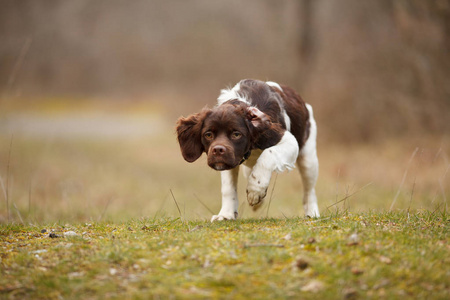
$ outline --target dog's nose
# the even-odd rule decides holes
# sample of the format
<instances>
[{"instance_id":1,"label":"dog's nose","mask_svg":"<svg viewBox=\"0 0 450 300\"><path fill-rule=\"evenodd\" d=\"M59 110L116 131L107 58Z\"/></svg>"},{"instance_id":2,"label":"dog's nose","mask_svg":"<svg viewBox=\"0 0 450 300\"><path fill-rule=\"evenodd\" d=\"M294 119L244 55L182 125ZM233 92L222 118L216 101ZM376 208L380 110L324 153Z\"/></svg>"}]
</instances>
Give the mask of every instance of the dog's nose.
<instances>
[{"instance_id":1,"label":"dog's nose","mask_svg":"<svg viewBox=\"0 0 450 300\"><path fill-rule=\"evenodd\" d=\"M212 150L214 156L215 155L222 155L226 152L226 148L225 147L220 145L215 145L217 146L214 146Z\"/></svg>"}]
</instances>

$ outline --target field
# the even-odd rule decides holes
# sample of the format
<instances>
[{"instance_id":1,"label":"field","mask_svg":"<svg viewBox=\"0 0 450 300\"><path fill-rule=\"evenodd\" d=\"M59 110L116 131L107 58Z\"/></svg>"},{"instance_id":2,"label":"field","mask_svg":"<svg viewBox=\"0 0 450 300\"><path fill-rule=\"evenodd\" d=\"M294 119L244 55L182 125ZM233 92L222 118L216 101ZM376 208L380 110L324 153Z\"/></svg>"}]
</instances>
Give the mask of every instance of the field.
<instances>
[{"instance_id":1,"label":"field","mask_svg":"<svg viewBox=\"0 0 450 300\"><path fill-rule=\"evenodd\" d=\"M265 204L255 213L246 205L244 182L239 185L241 219L235 222L209 223L210 216L220 209L220 175L206 166L204 157L192 165L182 160L174 134L175 117L162 108L137 103L132 106L117 102L107 106L81 101L74 106L65 102L50 101L26 104L4 103L0 116L0 215L1 261L0 297L16 299L32 298L77 299L102 298L249 298L398 298L402 297L446 299L450 294L450 255L448 210L449 180L449 137L421 137L367 144L331 144L319 138L320 174L317 191L322 218L309 220L302 218L300 175L295 171L274 175Z\"/></svg>"},{"instance_id":2,"label":"field","mask_svg":"<svg viewBox=\"0 0 450 300\"><path fill-rule=\"evenodd\" d=\"M397 213L373 213L332 215L317 220L307 220L300 218L274 219L244 219L233 222L211 223L203 221L184 221L180 218L145 218L123 222L99 222L70 224L58 223L42 225L2 225L1 230L2 243L0 296L9 299L125 299L210 298L233 299L300 299L377 299L384 298L447 299L450 294L449 268L450 264L449 221L446 214L425 212L417 214Z\"/></svg>"}]
</instances>

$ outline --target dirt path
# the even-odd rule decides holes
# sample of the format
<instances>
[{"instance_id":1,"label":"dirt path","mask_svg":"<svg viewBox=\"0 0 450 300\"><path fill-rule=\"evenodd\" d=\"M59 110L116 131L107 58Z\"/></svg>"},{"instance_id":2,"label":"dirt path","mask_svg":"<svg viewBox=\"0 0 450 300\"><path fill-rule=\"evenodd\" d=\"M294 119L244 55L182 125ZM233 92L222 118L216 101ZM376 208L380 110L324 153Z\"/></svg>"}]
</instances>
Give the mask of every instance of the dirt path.
<instances>
[{"instance_id":1,"label":"dirt path","mask_svg":"<svg viewBox=\"0 0 450 300\"><path fill-rule=\"evenodd\" d=\"M0 132L3 134L14 135L19 134L39 137L48 136L68 138L133 138L143 136L153 136L168 128L167 122L162 116L152 115L130 115L115 113L114 114L97 112L81 113L68 113L52 115L53 114L23 113L18 112L0 118Z\"/></svg>"}]
</instances>

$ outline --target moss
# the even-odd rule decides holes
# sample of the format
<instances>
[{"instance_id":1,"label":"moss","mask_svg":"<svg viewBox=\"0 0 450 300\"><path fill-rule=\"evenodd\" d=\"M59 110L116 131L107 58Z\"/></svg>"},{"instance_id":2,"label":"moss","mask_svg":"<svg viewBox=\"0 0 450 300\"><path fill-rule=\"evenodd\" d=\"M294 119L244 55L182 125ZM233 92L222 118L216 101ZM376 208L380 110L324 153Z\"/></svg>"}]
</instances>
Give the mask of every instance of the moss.
<instances>
[{"instance_id":1,"label":"moss","mask_svg":"<svg viewBox=\"0 0 450 300\"><path fill-rule=\"evenodd\" d=\"M15 299L31 298L64 299L105 298L130 298L145 299L149 297L208 298L272 298L276 299L295 298L342 298L356 295L364 298L397 297L444 298L450 296L450 283L447 278L450 262L449 227L447 214L426 212L418 213L399 212L393 213L340 214L315 220L295 218L291 219L252 219L214 223L166 218L131 220L123 223L57 224L44 224L38 227L14 224L1 225L1 260L0 297ZM76 231L77 236L64 237L64 231ZM298 258L307 263L305 268L298 268ZM55 232L60 237L52 239L48 237L48 232ZM41 228L47 228L47 233L41 233Z\"/></svg>"}]
</instances>

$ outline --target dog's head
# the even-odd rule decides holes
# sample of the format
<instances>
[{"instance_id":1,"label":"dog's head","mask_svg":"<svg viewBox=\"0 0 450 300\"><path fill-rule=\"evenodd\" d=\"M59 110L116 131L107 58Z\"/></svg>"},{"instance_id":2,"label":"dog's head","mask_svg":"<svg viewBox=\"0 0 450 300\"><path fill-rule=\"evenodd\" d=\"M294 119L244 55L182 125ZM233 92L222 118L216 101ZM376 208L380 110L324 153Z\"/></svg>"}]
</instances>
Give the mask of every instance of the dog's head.
<instances>
[{"instance_id":1,"label":"dog's head","mask_svg":"<svg viewBox=\"0 0 450 300\"><path fill-rule=\"evenodd\" d=\"M183 117L178 120L176 129L182 154L185 160L189 162L193 162L199 158L203 152L206 152L208 165L212 168L219 171L231 169L239 165L247 154L256 146L258 140L261 135L272 127L272 123L269 117L258 109L247 104L241 101L229 101L213 109L204 109L200 112L187 117Z\"/></svg>"}]
</instances>

